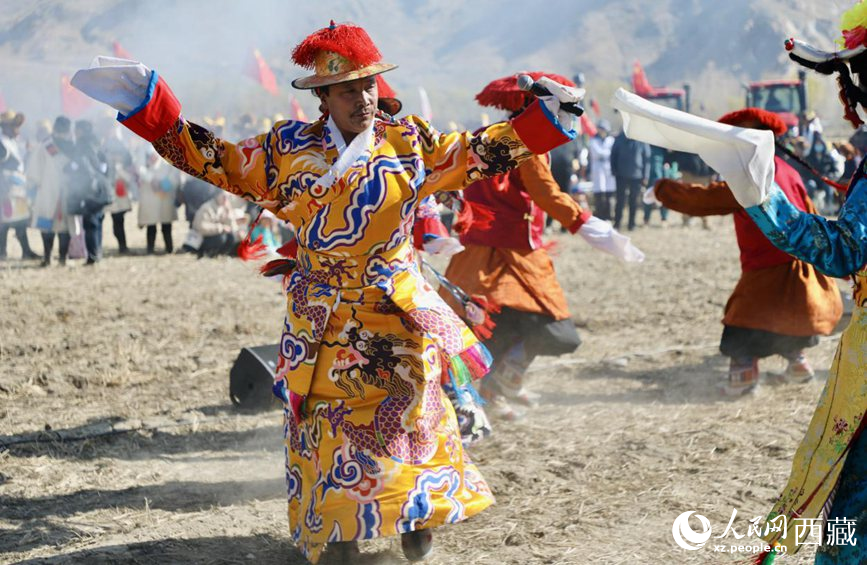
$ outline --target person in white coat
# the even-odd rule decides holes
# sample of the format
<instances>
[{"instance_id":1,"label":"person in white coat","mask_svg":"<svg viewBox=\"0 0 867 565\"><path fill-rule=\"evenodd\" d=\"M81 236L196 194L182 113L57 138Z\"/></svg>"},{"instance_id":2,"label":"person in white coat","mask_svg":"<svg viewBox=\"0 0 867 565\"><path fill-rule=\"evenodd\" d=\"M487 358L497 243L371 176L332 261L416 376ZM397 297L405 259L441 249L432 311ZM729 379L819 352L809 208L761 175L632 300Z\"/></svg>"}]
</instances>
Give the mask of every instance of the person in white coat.
<instances>
[{"instance_id":1,"label":"person in white coat","mask_svg":"<svg viewBox=\"0 0 867 565\"><path fill-rule=\"evenodd\" d=\"M132 195L138 193L137 180L137 173L128 143L123 137L124 128L113 122L104 129L103 150L110 163L110 169L113 175L112 182L113 196L112 203L108 206L107 211L111 216L112 222L112 230L118 244L119 254L124 255L129 253L124 222L125 214L132 210Z\"/></svg>"},{"instance_id":2,"label":"person in white coat","mask_svg":"<svg viewBox=\"0 0 867 565\"><path fill-rule=\"evenodd\" d=\"M242 233L238 218L244 217L242 209L237 208L230 194L220 191L213 198L202 205L195 213L192 228L204 238L198 250L198 258L206 256L211 257L222 255L234 255L242 238Z\"/></svg>"},{"instance_id":3,"label":"person in white coat","mask_svg":"<svg viewBox=\"0 0 867 565\"><path fill-rule=\"evenodd\" d=\"M590 169L594 198L593 215L603 220L611 220L611 206L616 190L616 182L611 169L611 153L615 138L610 135L611 125L605 120L601 120L597 126L597 135L590 139L588 146L590 159Z\"/></svg>"},{"instance_id":4,"label":"person in white coat","mask_svg":"<svg viewBox=\"0 0 867 565\"><path fill-rule=\"evenodd\" d=\"M166 253L170 255L173 251L172 225L178 218L176 203L176 195L179 183L179 176L177 171L160 158L156 151L149 147L145 162L139 172L139 198L138 219L139 227L147 227L147 254L154 254L155 248L157 226L160 226Z\"/></svg>"},{"instance_id":5,"label":"person in white coat","mask_svg":"<svg viewBox=\"0 0 867 565\"><path fill-rule=\"evenodd\" d=\"M35 190L33 209L32 226L42 232L43 246L43 267L50 264L55 234L59 241L60 264L65 265L68 253L70 240L70 232L76 229L74 218L67 213L68 168L74 154L74 145L70 119L60 115L54 122L51 136L29 154L26 168L28 185Z\"/></svg>"},{"instance_id":6,"label":"person in white coat","mask_svg":"<svg viewBox=\"0 0 867 565\"><path fill-rule=\"evenodd\" d=\"M18 139L19 132L25 118L22 114L11 111L7 111L0 115L0 260L6 259L8 231L13 230L22 248L22 257L27 260L40 257L31 250L27 237L26 229L30 219L30 210L27 192L23 148Z\"/></svg>"}]
</instances>

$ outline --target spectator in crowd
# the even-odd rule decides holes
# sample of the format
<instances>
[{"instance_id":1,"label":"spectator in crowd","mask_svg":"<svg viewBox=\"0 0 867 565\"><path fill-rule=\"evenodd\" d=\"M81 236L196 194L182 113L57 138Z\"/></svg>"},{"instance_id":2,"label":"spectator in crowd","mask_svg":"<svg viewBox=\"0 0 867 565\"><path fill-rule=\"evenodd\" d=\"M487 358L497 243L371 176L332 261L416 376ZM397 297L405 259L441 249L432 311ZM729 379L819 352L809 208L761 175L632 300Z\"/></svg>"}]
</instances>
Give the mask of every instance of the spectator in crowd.
<instances>
[{"instance_id":1,"label":"spectator in crowd","mask_svg":"<svg viewBox=\"0 0 867 565\"><path fill-rule=\"evenodd\" d=\"M7 256L7 239L9 230L13 230L22 250L22 258L27 259L35 259L39 256L31 250L27 237L26 229L30 216L24 165L24 152L18 138L24 119L23 114L7 111L0 115L0 260L5 260Z\"/></svg>"},{"instance_id":2,"label":"spectator in crowd","mask_svg":"<svg viewBox=\"0 0 867 565\"><path fill-rule=\"evenodd\" d=\"M35 191L33 206L33 226L42 232L43 246L43 266L50 265L55 235L59 241L60 264L65 265L68 254L70 239L70 230L75 228L73 218L67 214L66 201L68 180L66 171L75 153L71 121L62 115L55 119L52 129L52 135L29 155L26 168L27 182Z\"/></svg>"},{"instance_id":3,"label":"spectator in crowd","mask_svg":"<svg viewBox=\"0 0 867 565\"><path fill-rule=\"evenodd\" d=\"M611 202L616 186L615 180L611 170L611 152L614 142L614 138L610 136L611 126L607 120L601 120L597 125L597 135L590 139L589 144L590 168L593 185L594 202L593 213L596 217L605 220L611 220Z\"/></svg>"},{"instance_id":4,"label":"spectator in crowd","mask_svg":"<svg viewBox=\"0 0 867 565\"><path fill-rule=\"evenodd\" d=\"M147 229L146 236L147 254L155 254L157 227L160 227L165 248L165 252L170 255L173 251L172 223L178 219L176 204L176 195L178 184L178 174L173 168L160 158L156 151L148 147L144 165L140 168L139 177L140 181L139 194L138 224Z\"/></svg>"},{"instance_id":5,"label":"spectator in crowd","mask_svg":"<svg viewBox=\"0 0 867 565\"><path fill-rule=\"evenodd\" d=\"M834 200L834 190L826 184L821 177L836 179L842 176L845 164L845 160L831 145L826 142L822 133L818 131L812 135L812 144L807 146L806 160L819 175L809 173L807 183L811 197L815 200L818 211L824 211Z\"/></svg>"},{"instance_id":6,"label":"spectator in crowd","mask_svg":"<svg viewBox=\"0 0 867 565\"><path fill-rule=\"evenodd\" d=\"M37 122L36 127L35 137L36 143L41 143L47 140L52 134L52 123L49 119L44 119Z\"/></svg>"},{"instance_id":7,"label":"spectator in crowd","mask_svg":"<svg viewBox=\"0 0 867 565\"><path fill-rule=\"evenodd\" d=\"M261 239L261 244L265 246L270 253L275 253L280 246L280 241L275 234L279 221L273 213L267 210L263 210L258 222L251 233L250 239L254 242Z\"/></svg>"},{"instance_id":8,"label":"spectator in crowd","mask_svg":"<svg viewBox=\"0 0 867 565\"><path fill-rule=\"evenodd\" d=\"M572 141L554 149L550 153L550 169L553 177L562 192L566 194L571 194L571 178L574 173L574 165L578 157L578 147L576 142ZM553 217L549 215L546 219L546 227L550 227L554 221ZM561 227L561 231L565 231L565 228Z\"/></svg>"},{"instance_id":9,"label":"spectator in crowd","mask_svg":"<svg viewBox=\"0 0 867 565\"><path fill-rule=\"evenodd\" d=\"M836 146L836 150L844 160L843 171L839 179L839 182L847 185L849 184L857 169L861 156L855 147L850 142L839 142Z\"/></svg>"},{"instance_id":10,"label":"spectator in crowd","mask_svg":"<svg viewBox=\"0 0 867 565\"><path fill-rule=\"evenodd\" d=\"M220 190L210 183L194 177L189 177L182 185L179 195L179 201L184 204L185 210L185 218L191 228L193 225L193 221L197 212L203 205L214 197Z\"/></svg>"},{"instance_id":11,"label":"spectator in crowd","mask_svg":"<svg viewBox=\"0 0 867 565\"><path fill-rule=\"evenodd\" d=\"M196 213L193 222L193 229L201 235L203 239L197 254L200 258L204 256L212 257L220 255L234 255L241 240L241 231L239 225L239 210L232 204L231 195L223 191L219 191L214 197L202 205Z\"/></svg>"},{"instance_id":12,"label":"spectator in crowd","mask_svg":"<svg viewBox=\"0 0 867 565\"><path fill-rule=\"evenodd\" d=\"M655 146L651 146L650 169L650 173L646 187L651 187L655 186L656 182L663 178L672 178L676 179L678 169L675 163L672 168L672 165L667 158L669 153L667 149ZM658 207L660 214L661 224L663 227L667 226L668 210L666 207L660 204L649 204L645 202L643 205L644 214L643 219L645 225L649 225L651 220L653 210Z\"/></svg>"},{"instance_id":13,"label":"spectator in crowd","mask_svg":"<svg viewBox=\"0 0 867 565\"><path fill-rule=\"evenodd\" d=\"M805 115L804 137L806 142L806 146L808 149L812 148L815 141L816 134L822 135L824 133L822 124L820 119L814 110L808 110Z\"/></svg>"},{"instance_id":14,"label":"spectator in crowd","mask_svg":"<svg viewBox=\"0 0 867 565\"><path fill-rule=\"evenodd\" d=\"M82 216L85 244L87 251L86 265L93 265L100 260L102 253L102 237L105 208L111 201L108 187L109 183L109 174L108 161L100 149L99 140L93 130L93 124L86 120L77 120L75 124L75 153L73 161L78 178L91 187L92 193L88 201L87 208Z\"/></svg>"},{"instance_id":15,"label":"spectator in crowd","mask_svg":"<svg viewBox=\"0 0 867 565\"><path fill-rule=\"evenodd\" d=\"M628 205L628 221L627 228L630 232L635 229L638 206L638 199L643 187L647 185L650 174L650 148L648 144L631 139L621 132L612 144L610 161L611 171L615 178L616 190L616 197L614 223L614 229L620 229L624 208Z\"/></svg>"},{"instance_id":16,"label":"spectator in crowd","mask_svg":"<svg viewBox=\"0 0 867 565\"><path fill-rule=\"evenodd\" d=\"M132 153L122 137L124 128L113 122L107 126L103 144L103 151L109 163L109 169L113 176L110 180L113 196L112 202L107 209L112 218L112 231L117 241L120 255L124 255L129 253L125 229L125 214L132 210L132 196L137 190L137 176L133 159Z\"/></svg>"},{"instance_id":17,"label":"spectator in crowd","mask_svg":"<svg viewBox=\"0 0 867 565\"><path fill-rule=\"evenodd\" d=\"M550 166L551 172L561 191L568 194L570 189L570 180L572 175L575 171L574 166L575 161L578 157L578 147L575 141L560 146L550 152Z\"/></svg>"}]
</instances>

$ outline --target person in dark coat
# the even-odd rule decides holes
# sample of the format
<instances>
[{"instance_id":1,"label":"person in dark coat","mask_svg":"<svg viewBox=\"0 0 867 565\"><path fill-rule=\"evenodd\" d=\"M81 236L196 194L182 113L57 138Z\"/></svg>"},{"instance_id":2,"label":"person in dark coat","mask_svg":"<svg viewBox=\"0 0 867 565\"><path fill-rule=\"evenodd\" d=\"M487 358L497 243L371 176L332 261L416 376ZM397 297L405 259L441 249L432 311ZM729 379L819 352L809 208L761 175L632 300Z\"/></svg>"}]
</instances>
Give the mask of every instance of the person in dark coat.
<instances>
[{"instance_id":1,"label":"person in dark coat","mask_svg":"<svg viewBox=\"0 0 867 565\"><path fill-rule=\"evenodd\" d=\"M638 209L638 199L643 187L647 185L650 174L651 156L650 145L627 138L622 132L615 140L611 152L611 168L616 181L616 192L614 225L615 229L619 229L621 224L624 209L628 201L628 230L634 230L636 223L636 216Z\"/></svg>"}]
</instances>

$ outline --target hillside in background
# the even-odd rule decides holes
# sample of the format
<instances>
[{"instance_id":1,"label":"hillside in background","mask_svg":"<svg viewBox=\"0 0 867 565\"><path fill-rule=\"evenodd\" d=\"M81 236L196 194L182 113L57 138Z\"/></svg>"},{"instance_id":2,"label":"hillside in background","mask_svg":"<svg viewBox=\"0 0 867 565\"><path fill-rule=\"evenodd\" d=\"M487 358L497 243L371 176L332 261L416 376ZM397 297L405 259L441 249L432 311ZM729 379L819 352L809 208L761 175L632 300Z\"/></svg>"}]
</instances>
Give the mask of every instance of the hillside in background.
<instances>
[{"instance_id":1,"label":"hillside in background","mask_svg":"<svg viewBox=\"0 0 867 565\"><path fill-rule=\"evenodd\" d=\"M549 0L543 3L494 0L384 0L374 3L357 0L303 2L280 0L233 1L229 0L84 0L76 2L2 0L0 17L0 89L8 105L37 117L51 117L60 111L60 75L87 65L95 54L110 54L115 39L134 57L159 70L176 91L188 115L288 112L287 97L296 93L307 114L314 116L316 105L309 94L293 92L288 81L305 73L289 60L290 48L308 33L334 20L357 22L368 30L387 60L401 67L388 75L410 112L419 110L418 87L424 87L430 96L436 121L441 127L452 120L475 125L482 110L471 99L489 80L521 70L549 70L569 76L584 71L591 95L600 100L604 113L614 88L628 85L633 61L639 58L655 86L678 86L688 81L694 87L694 112L714 116L744 103L741 84L751 79L794 77L796 70L781 48L786 37L795 36L824 48L832 48L841 11L850 4L848 0L727 0ZM281 89L279 98L266 93L242 71L250 64L252 49L259 49L277 76ZM830 123L839 119L834 82L819 76L811 81L812 104Z\"/></svg>"}]
</instances>

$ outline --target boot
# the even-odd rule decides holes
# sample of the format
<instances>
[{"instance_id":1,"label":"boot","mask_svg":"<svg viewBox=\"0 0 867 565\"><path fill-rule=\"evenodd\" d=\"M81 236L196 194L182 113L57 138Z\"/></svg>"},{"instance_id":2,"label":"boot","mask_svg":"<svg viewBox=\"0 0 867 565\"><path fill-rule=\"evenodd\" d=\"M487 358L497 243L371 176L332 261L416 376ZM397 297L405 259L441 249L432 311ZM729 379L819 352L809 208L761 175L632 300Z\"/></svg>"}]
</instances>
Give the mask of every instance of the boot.
<instances>
[{"instance_id":1,"label":"boot","mask_svg":"<svg viewBox=\"0 0 867 565\"><path fill-rule=\"evenodd\" d=\"M786 370L785 375L788 381L795 384L805 384L812 380L815 375L815 373L805 355L801 354L795 360L790 360Z\"/></svg>"},{"instance_id":2,"label":"boot","mask_svg":"<svg viewBox=\"0 0 867 565\"><path fill-rule=\"evenodd\" d=\"M323 557L325 557L324 562L330 565L354 565L359 562L361 553L357 541L347 541L345 542L331 542L327 544Z\"/></svg>"},{"instance_id":3,"label":"boot","mask_svg":"<svg viewBox=\"0 0 867 565\"><path fill-rule=\"evenodd\" d=\"M770 380L773 384L805 384L811 381L815 374L808 360L803 352L797 352L792 354L783 356L788 360L788 364L785 370L782 374L774 374L769 376Z\"/></svg>"},{"instance_id":4,"label":"boot","mask_svg":"<svg viewBox=\"0 0 867 565\"><path fill-rule=\"evenodd\" d=\"M433 538L431 529L423 529L401 534L401 545L404 555L409 562L417 562L425 560L431 553L433 549Z\"/></svg>"},{"instance_id":5,"label":"boot","mask_svg":"<svg viewBox=\"0 0 867 565\"><path fill-rule=\"evenodd\" d=\"M722 392L727 396L735 397L755 392L758 386L759 378L758 358L737 359L732 358L730 362L730 368L728 378L721 386Z\"/></svg>"}]
</instances>

